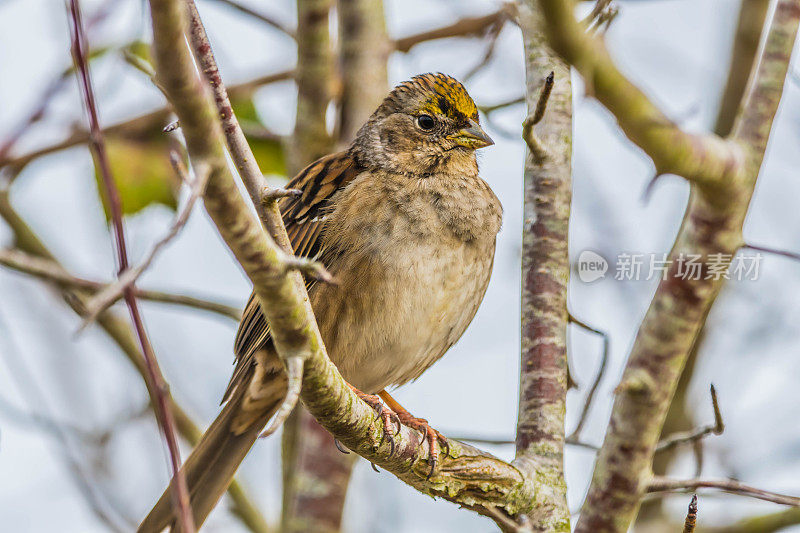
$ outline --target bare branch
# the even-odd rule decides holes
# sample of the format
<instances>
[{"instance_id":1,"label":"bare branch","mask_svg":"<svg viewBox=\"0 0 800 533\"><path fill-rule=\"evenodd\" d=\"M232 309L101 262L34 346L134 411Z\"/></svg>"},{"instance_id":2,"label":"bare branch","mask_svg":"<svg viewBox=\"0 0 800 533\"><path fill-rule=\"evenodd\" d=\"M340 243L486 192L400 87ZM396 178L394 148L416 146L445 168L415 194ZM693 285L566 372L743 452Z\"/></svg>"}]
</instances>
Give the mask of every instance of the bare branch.
<instances>
[{"instance_id":1,"label":"bare branch","mask_svg":"<svg viewBox=\"0 0 800 533\"><path fill-rule=\"evenodd\" d=\"M205 162L212 169L204 199L206 208L220 233L251 280L271 328L277 351L284 361L293 356L305 357L302 396L305 404L318 421L347 447L421 491L453 501L485 514L492 508L501 507L509 516L527 511L532 504L533 484L514 467L472 447L451 441L449 451L442 449L440 459L441 471L428 480L429 467L424 463L429 449L416 431L404 427L394 438L396 453L390 456L390 445L384 439L382 422L373 409L354 394L326 355L301 279L284 273L279 248L270 240L246 206L225 163L222 133L213 104L197 77L189 54L183 44L184 3L173 0L151 0L154 46L158 78L179 116L191 162ZM485 492L488 483L494 490Z\"/></svg>"},{"instance_id":2,"label":"bare branch","mask_svg":"<svg viewBox=\"0 0 800 533\"><path fill-rule=\"evenodd\" d=\"M694 254L706 259L714 253L730 258L742 242L741 230L783 87L800 14L799 0L779 0L757 72L731 141L686 133L667 119L614 65L601 41L586 35L572 13L572 3L558 0L539 0L546 18L551 43L583 76L590 91L615 115L624 133L653 159L657 173L675 173L695 184L681 228L668 258L672 267L658 288L638 332L619 386L605 440L597 458L593 478L576 529L578 533L601 531L626 532L637 511L663 422L683 364L724 280L689 280L680 275L680 254Z\"/></svg>"},{"instance_id":3,"label":"bare branch","mask_svg":"<svg viewBox=\"0 0 800 533\"><path fill-rule=\"evenodd\" d=\"M213 0L219 3L226 5L242 13L262 22L275 29L283 33L293 39L295 38L295 32L274 18L261 12L255 10L235 0Z\"/></svg>"},{"instance_id":4,"label":"bare branch","mask_svg":"<svg viewBox=\"0 0 800 533\"><path fill-rule=\"evenodd\" d=\"M539 0L548 22L546 26L552 46L570 63L575 66L586 82L587 90L609 109L616 117L621 128L631 141L641 147L654 162L658 174L669 173L678 175L705 187L724 189L726 184L736 179L745 163L744 156L738 146L711 135L697 135L684 132L651 103L644 93L623 76L611 59L602 41L587 34L583 25L576 21L572 9L574 3L558 0Z\"/></svg>"},{"instance_id":5,"label":"bare branch","mask_svg":"<svg viewBox=\"0 0 800 533\"><path fill-rule=\"evenodd\" d=\"M733 42L733 49L731 55L731 62L725 87L720 104L714 130L716 134L724 136L730 134L757 56L760 40L769 7L770 0L743 0L740 6L737 27Z\"/></svg>"},{"instance_id":6,"label":"bare branch","mask_svg":"<svg viewBox=\"0 0 800 533\"><path fill-rule=\"evenodd\" d=\"M202 196L208 172L204 170L198 172L194 180L189 177L177 153L171 152L170 157L173 167L183 182L189 186L189 195L184 205L177 213L169 229L163 237L156 242L140 264L135 267L125 269L118 277L116 282L108 285L92 297L86 305L87 313L79 329L80 332L97 319L100 313L104 311L124 296L125 292L136 283L138 279L150 266L157 255L171 240L177 236L188 221L197 200Z\"/></svg>"},{"instance_id":7,"label":"bare branch","mask_svg":"<svg viewBox=\"0 0 800 533\"><path fill-rule=\"evenodd\" d=\"M516 105L520 104L525 102L525 96L520 96L515 98L494 104L488 105L479 106L479 110L483 113L487 115L497 110Z\"/></svg>"},{"instance_id":8,"label":"bare branch","mask_svg":"<svg viewBox=\"0 0 800 533\"><path fill-rule=\"evenodd\" d=\"M12 231L17 246L29 256L39 258L53 264L59 269L64 270L62 266L10 204L7 190L0 189L0 216ZM119 347L126 358L133 366L148 387L147 370L142 353L138 347L136 338L129 324L121 317L109 309L98 317L97 323ZM269 529L265 520L237 480L233 480L228 492L233 504L232 512L239 517L247 528L255 533L267 533ZM174 413L177 429L181 435L189 444L194 445L198 442L202 432L196 424L167 391L167 397L170 409ZM64 285L59 287L64 302L80 317L85 311L86 292L80 286Z\"/></svg>"},{"instance_id":9,"label":"bare branch","mask_svg":"<svg viewBox=\"0 0 800 533\"><path fill-rule=\"evenodd\" d=\"M789 496L753 487L732 479L724 480L680 479L674 479L658 476L651 479L647 488L648 493L680 492L689 491L694 491L700 488L711 488L720 490L727 493L750 497L783 505L795 507L800 507L800 497Z\"/></svg>"},{"instance_id":10,"label":"bare branch","mask_svg":"<svg viewBox=\"0 0 800 533\"><path fill-rule=\"evenodd\" d=\"M275 188L265 187L263 190L262 198L269 200L276 200L285 197L297 197L302 195L302 190L296 189Z\"/></svg>"},{"instance_id":11,"label":"bare branch","mask_svg":"<svg viewBox=\"0 0 800 533\"><path fill-rule=\"evenodd\" d=\"M716 391L713 384L710 385L710 391L715 420L714 424L708 425L689 432L681 432L671 435L659 442L656 448L656 452L661 452L675 447L682 444L695 442L710 434L721 435L724 431L724 425L717 398Z\"/></svg>"},{"instance_id":12,"label":"bare branch","mask_svg":"<svg viewBox=\"0 0 800 533\"><path fill-rule=\"evenodd\" d=\"M526 143L532 156L537 164L541 164L547 157L547 151L533 131L533 127L541 121L544 115L546 108L554 82L554 73L552 70L545 80L543 84L533 113L527 117L523 124L522 136Z\"/></svg>"},{"instance_id":13,"label":"bare branch","mask_svg":"<svg viewBox=\"0 0 800 533\"><path fill-rule=\"evenodd\" d=\"M360 128L382 101L388 90L387 63L392 47L387 34L383 0L339 0L337 4L340 49L339 58L342 85L340 102L341 106L340 117L339 142L350 142Z\"/></svg>"},{"instance_id":14,"label":"bare branch","mask_svg":"<svg viewBox=\"0 0 800 533\"><path fill-rule=\"evenodd\" d=\"M104 136L137 139L164 128L171 115L170 109L164 107L102 129ZM90 137L88 130L78 130L62 141L18 156L8 157L0 159L0 168L7 167L11 168L18 172L32 161L47 155L89 142ZM229 95L234 98L243 97L250 94L255 90L265 85L293 79L294 75L294 70L287 70L258 77L246 82L228 87ZM177 122L170 123L175 129L179 126Z\"/></svg>"},{"instance_id":15,"label":"bare branch","mask_svg":"<svg viewBox=\"0 0 800 533\"><path fill-rule=\"evenodd\" d=\"M568 384L567 339L568 317L566 296L570 267L567 247L571 192L572 120L572 89L569 68L547 45L541 9L521 3L519 7L519 25L522 30L526 71L526 96L529 118L525 121L522 136L528 145L530 155L525 157L524 180L524 213L522 253L521 360L518 421L516 436L517 448L514 463L527 478L536 482L537 492L532 508L525 513L532 531L566 531L570 529L570 511L567 504L563 465L566 400ZM533 127L538 124L538 136L534 135Z\"/></svg>"},{"instance_id":16,"label":"bare branch","mask_svg":"<svg viewBox=\"0 0 800 533\"><path fill-rule=\"evenodd\" d=\"M505 25L506 19L502 19L490 26L488 40L484 53L482 57L468 72L464 74L462 78L464 82L468 82L483 69L488 66L495 53L500 35Z\"/></svg>"},{"instance_id":17,"label":"bare branch","mask_svg":"<svg viewBox=\"0 0 800 533\"><path fill-rule=\"evenodd\" d=\"M20 272L32 275L40 279L54 283L61 287L87 289L95 293L102 290L107 284L74 276L61 267L58 263L29 254L17 249L0 249L0 264ZM241 309L221 303L185 295L135 288L135 294L137 298L156 302L186 306L216 313L238 321L242 313Z\"/></svg>"},{"instance_id":18,"label":"bare branch","mask_svg":"<svg viewBox=\"0 0 800 533\"><path fill-rule=\"evenodd\" d=\"M66 69L55 78L45 89L30 114L23 119L11 132L7 138L0 145L0 162L5 159L16 144L29 129L44 118L53 99L65 86L67 81L73 73L73 67ZM86 20L86 30L89 34L93 28L105 20L115 2L114 0L107 0Z\"/></svg>"},{"instance_id":19,"label":"bare branch","mask_svg":"<svg viewBox=\"0 0 800 533\"><path fill-rule=\"evenodd\" d=\"M741 246L741 249L745 249L760 252L762 252L787 258L796 261L800 261L800 253L771 248L757 245L749 244L745 244Z\"/></svg>"},{"instance_id":20,"label":"bare branch","mask_svg":"<svg viewBox=\"0 0 800 533\"><path fill-rule=\"evenodd\" d=\"M421 43L433 40L456 37L467 37L482 34L495 25L512 17L516 7L510 3L506 3L498 10L487 15L476 17L465 17L449 25L398 39L394 41L394 50L401 52L408 52L415 46Z\"/></svg>"},{"instance_id":21,"label":"bare branch","mask_svg":"<svg viewBox=\"0 0 800 533\"><path fill-rule=\"evenodd\" d=\"M204 77L213 91L214 99L221 121L227 147L262 223L272 238L286 253L291 253L291 247L275 201L265 201L266 197L262 192L264 188L263 174L234 113L225 85L222 81L208 37L193 0L187 1L190 18L190 41Z\"/></svg>"},{"instance_id":22,"label":"bare branch","mask_svg":"<svg viewBox=\"0 0 800 533\"><path fill-rule=\"evenodd\" d=\"M571 442L575 443L579 442L580 434L587 419L593 400L606 371L610 352L610 339L607 333L591 327L579 320L570 314L569 317L570 322L575 324L585 330L600 336L603 340L603 346L600 364L596 375L586 395L583 406L580 413L578 422L571 434L567 438L567 442Z\"/></svg>"},{"instance_id":23,"label":"bare branch","mask_svg":"<svg viewBox=\"0 0 800 533\"><path fill-rule=\"evenodd\" d=\"M106 153L104 139L100 127L86 53L87 44L78 0L70 0L69 8L71 25L72 53L79 76L81 90L88 117L90 129L90 145L102 178L105 193L112 217L120 274L128 268L128 260L120 199L118 190L111 174L110 164ZM124 292L127 305L141 346L148 372L148 377L152 385L150 391L158 421L167 442L173 473L177 481L173 485L173 495L178 511L179 525L185 533L191 533L195 531L189 500L189 496L185 478L180 471L180 453L175 434L175 421L165 393L166 385L144 328L134 293L129 286Z\"/></svg>"}]
</instances>

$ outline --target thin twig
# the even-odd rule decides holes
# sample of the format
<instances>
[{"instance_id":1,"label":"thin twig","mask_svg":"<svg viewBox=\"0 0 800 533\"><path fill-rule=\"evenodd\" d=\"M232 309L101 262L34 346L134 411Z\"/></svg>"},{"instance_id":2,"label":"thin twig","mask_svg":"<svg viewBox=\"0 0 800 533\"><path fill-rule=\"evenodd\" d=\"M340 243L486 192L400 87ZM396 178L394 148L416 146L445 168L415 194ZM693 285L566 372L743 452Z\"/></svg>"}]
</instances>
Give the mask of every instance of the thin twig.
<instances>
[{"instance_id":1,"label":"thin twig","mask_svg":"<svg viewBox=\"0 0 800 533\"><path fill-rule=\"evenodd\" d=\"M293 39L296 37L295 32L279 21L270 16L255 10L234 0L213 0L219 3L226 5L234 9L255 19L265 23L269 26L283 33Z\"/></svg>"},{"instance_id":2,"label":"thin twig","mask_svg":"<svg viewBox=\"0 0 800 533\"><path fill-rule=\"evenodd\" d=\"M0 265L34 276L40 279L54 283L61 287L85 288L95 292L103 290L108 284L74 276L58 264L47 259L32 255L17 249L0 249ZM230 318L237 321L241 319L242 310L236 307L217 302L186 295L170 293L160 291L141 289L137 287L134 292L137 298L150 301L185 306L213 312Z\"/></svg>"},{"instance_id":3,"label":"thin twig","mask_svg":"<svg viewBox=\"0 0 800 533\"><path fill-rule=\"evenodd\" d=\"M80 11L79 0L71 0L69 6L71 25L72 54L79 75L81 91L88 116L90 131L90 146L94 154L102 178L103 186L112 217L119 265L119 276L129 267L125 238L120 197L113 178L99 122L93 89L86 56L87 44ZM166 394L167 387L147 336L134 293L130 285L124 292L126 301L142 350L148 370L148 376L152 386L150 390L159 423L166 439L173 472L177 481L173 485L173 495L179 517L179 524L185 533L193 533L195 529L189 501L189 496L185 478L180 470L180 453L176 437L174 416L168 405Z\"/></svg>"},{"instance_id":4,"label":"thin twig","mask_svg":"<svg viewBox=\"0 0 800 533\"><path fill-rule=\"evenodd\" d=\"M656 476L648 483L647 493L658 493L692 491L702 488L711 488L720 490L727 493L750 497L783 505L795 507L800 507L800 497L796 497L777 493L753 487L732 479L720 480L686 479L674 479Z\"/></svg>"},{"instance_id":5,"label":"thin twig","mask_svg":"<svg viewBox=\"0 0 800 533\"><path fill-rule=\"evenodd\" d=\"M719 435L724 432L724 425L717 398L715 387L711 383L710 390L711 399L714 412L714 423L691 431L675 433L665 438L659 442L656 448L656 452L662 452L670 449L682 444L695 442L710 434Z\"/></svg>"},{"instance_id":6,"label":"thin twig","mask_svg":"<svg viewBox=\"0 0 800 533\"><path fill-rule=\"evenodd\" d=\"M276 202L265 201L263 175L241 127L233 110L227 90L220 75L214 54L203 24L193 0L188 0L187 5L190 17L190 42L204 78L213 92L215 104L219 113L228 150L262 223L275 242L288 254L292 251Z\"/></svg>"},{"instance_id":7,"label":"thin twig","mask_svg":"<svg viewBox=\"0 0 800 533\"><path fill-rule=\"evenodd\" d=\"M571 313L568 318L572 323L591 333L601 336L603 340L603 347L600 365L594 380L586 396L579 418L577 425L567 439L571 440L575 443L579 442L580 434L586 421L596 393L603 378L606 370L610 351L610 338L608 334L592 327L577 319Z\"/></svg>"},{"instance_id":8,"label":"thin twig","mask_svg":"<svg viewBox=\"0 0 800 533\"><path fill-rule=\"evenodd\" d=\"M282 259L283 266L286 271L297 271L312 279L326 283L335 285L337 281L330 273L321 262L309 258L296 256L287 254L283 254Z\"/></svg>"},{"instance_id":9,"label":"thin twig","mask_svg":"<svg viewBox=\"0 0 800 533\"><path fill-rule=\"evenodd\" d=\"M547 158L547 151L533 131L533 127L542 120L554 82L554 72L551 72L547 77L542 87L536 107L533 114L528 116L523 123L523 129L522 136L526 143L535 161L539 164Z\"/></svg>"},{"instance_id":10,"label":"thin twig","mask_svg":"<svg viewBox=\"0 0 800 533\"><path fill-rule=\"evenodd\" d=\"M32 112L19 123L0 146L0 161L4 160L22 136L35 124L41 121L45 116L49 106L53 99L65 86L73 71L69 67L62 72L45 88ZM89 32L106 18L110 12L112 6L119 0L108 0L86 20L86 31Z\"/></svg>"},{"instance_id":11,"label":"thin twig","mask_svg":"<svg viewBox=\"0 0 800 533\"><path fill-rule=\"evenodd\" d=\"M98 488L90 473L80 459L72 444L71 434L81 438L89 434L84 429L63 422L49 414L52 410L46 393L30 370L2 314L0 314L0 329L7 330L0 337L7 345L8 350L0 350L7 354L6 361L11 371L10 375L17 383L17 387L25 400L31 407L36 401L45 414L27 414L3 399L0 402L5 413L21 422L35 425L39 429L46 431L59 445L59 451L74 481L90 508L102 523L106 525L110 531L121 532L128 531L132 525L120 510L115 508ZM19 356L13 358L9 355L13 353ZM116 517L109 511L115 511Z\"/></svg>"},{"instance_id":12,"label":"thin twig","mask_svg":"<svg viewBox=\"0 0 800 533\"><path fill-rule=\"evenodd\" d=\"M490 28L490 36L485 50L481 60L462 76L464 82L467 82L488 65L494 55L500 35L505 25L507 19L503 18L495 22Z\"/></svg>"},{"instance_id":13,"label":"thin twig","mask_svg":"<svg viewBox=\"0 0 800 533\"><path fill-rule=\"evenodd\" d=\"M800 253L788 251L761 246L749 244L744 244L740 249L744 249L760 252L781 256L793 260L800 261Z\"/></svg>"},{"instance_id":14,"label":"thin twig","mask_svg":"<svg viewBox=\"0 0 800 533\"><path fill-rule=\"evenodd\" d=\"M683 533L694 533L696 524L698 509L697 503L698 499L696 494L694 494L690 502L684 524Z\"/></svg>"},{"instance_id":15,"label":"thin twig","mask_svg":"<svg viewBox=\"0 0 800 533\"><path fill-rule=\"evenodd\" d=\"M203 194L205 183L207 181L208 171L199 169L193 181L188 175L179 156L173 151L170 155L170 160L175 171L183 182L188 185L190 192L185 204L177 213L169 229L163 237L156 242L140 264L135 267L126 269L118 277L117 281L107 286L91 298L87 303L87 313L79 328L80 332L96 320L99 315L124 296L125 292L136 283L138 279L150 266L157 255L181 230L187 223L196 202Z\"/></svg>"},{"instance_id":16,"label":"thin twig","mask_svg":"<svg viewBox=\"0 0 800 533\"><path fill-rule=\"evenodd\" d=\"M451 438L458 441L470 442L475 444L496 445L512 445L516 444L516 440L509 438L494 438L478 436L462 435L456 434L455 432ZM565 444L597 451L599 447L590 443L581 441L572 436L565 438Z\"/></svg>"},{"instance_id":17,"label":"thin twig","mask_svg":"<svg viewBox=\"0 0 800 533\"><path fill-rule=\"evenodd\" d=\"M171 115L171 111L167 106L155 110L110 126L102 130L104 135L127 138L140 138L162 128ZM41 157L89 142L90 138L89 132L85 130L79 130L73 132L66 138L54 144L33 150L22 155L0 159L0 168L9 167L18 171L31 162ZM295 70L285 70L269 74L263 75L243 83L230 86L228 90L229 95L234 98L247 96L260 87L274 83L293 79Z\"/></svg>"},{"instance_id":18,"label":"thin twig","mask_svg":"<svg viewBox=\"0 0 800 533\"><path fill-rule=\"evenodd\" d=\"M515 98L500 102L496 104L479 106L478 107L479 110L486 115L487 115L497 110L501 109L515 105L521 104L525 102L525 96L524 95Z\"/></svg>"},{"instance_id":19,"label":"thin twig","mask_svg":"<svg viewBox=\"0 0 800 533\"><path fill-rule=\"evenodd\" d=\"M511 17L514 8L513 4L507 3L498 10L487 15L476 17L465 17L449 25L401 38L394 41L394 50L401 52L407 52L416 45L432 40L455 37L466 37L481 34L494 25Z\"/></svg>"}]
</instances>

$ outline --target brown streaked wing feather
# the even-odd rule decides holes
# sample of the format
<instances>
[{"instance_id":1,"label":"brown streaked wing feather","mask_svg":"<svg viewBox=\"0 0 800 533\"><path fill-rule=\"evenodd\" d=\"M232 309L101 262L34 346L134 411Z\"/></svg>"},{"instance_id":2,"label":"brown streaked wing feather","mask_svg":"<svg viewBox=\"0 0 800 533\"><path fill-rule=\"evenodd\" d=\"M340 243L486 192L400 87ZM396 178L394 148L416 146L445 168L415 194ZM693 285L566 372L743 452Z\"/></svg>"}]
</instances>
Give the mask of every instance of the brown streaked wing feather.
<instances>
[{"instance_id":1,"label":"brown streaked wing feather","mask_svg":"<svg viewBox=\"0 0 800 533\"><path fill-rule=\"evenodd\" d=\"M317 257L321 250L326 211L329 201L334 194L353 180L362 170L347 152L340 152L323 157L309 165L287 184L287 188L299 189L304 192L298 197L286 197L280 200L279 205L282 217L295 254L300 257ZM222 401L227 401L235 388L252 364L254 352L269 341L269 328L262 314L257 298L251 293L241 321L234 344L235 361L236 367Z\"/></svg>"}]
</instances>

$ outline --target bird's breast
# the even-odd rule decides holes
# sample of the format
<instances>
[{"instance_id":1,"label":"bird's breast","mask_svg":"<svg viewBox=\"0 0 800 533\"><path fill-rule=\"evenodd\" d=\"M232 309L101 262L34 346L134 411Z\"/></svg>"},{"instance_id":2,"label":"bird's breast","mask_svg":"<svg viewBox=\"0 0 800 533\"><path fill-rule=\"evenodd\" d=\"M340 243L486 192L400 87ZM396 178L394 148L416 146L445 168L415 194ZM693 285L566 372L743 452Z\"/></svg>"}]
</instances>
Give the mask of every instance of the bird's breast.
<instances>
[{"instance_id":1,"label":"bird's breast","mask_svg":"<svg viewBox=\"0 0 800 533\"><path fill-rule=\"evenodd\" d=\"M338 281L336 285L317 286L312 297L322 335L332 359L349 383L366 392L377 392L391 385L399 385L416 378L458 340L474 316L486 290L492 267L496 231L482 233L479 238L467 238L447 226L451 222L436 211L442 207L412 196L401 207L387 194L383 194L357 209L349 205L342 206L341 218L334 217L328 231L339 233L326 235L326 244L336 251L329 256L328 266ZM495 221L475 221L485 226Z\"/></svg>"}]
</instances>

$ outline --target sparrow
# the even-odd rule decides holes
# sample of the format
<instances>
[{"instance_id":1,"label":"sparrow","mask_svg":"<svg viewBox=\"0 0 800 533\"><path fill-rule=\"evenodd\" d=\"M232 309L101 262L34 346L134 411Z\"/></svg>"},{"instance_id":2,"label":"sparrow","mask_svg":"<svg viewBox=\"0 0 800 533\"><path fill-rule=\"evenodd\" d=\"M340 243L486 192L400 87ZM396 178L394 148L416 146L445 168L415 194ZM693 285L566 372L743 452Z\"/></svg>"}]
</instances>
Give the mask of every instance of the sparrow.
<instances>
[{"instance_id":1,"label":"sparrow","mask_svg":"<svg viewBox=\"0 0 800 533\"><path fill-rule=\"evenodd\" d=\"M286 187L303 191L300 196L281 198L279 206L295 255L319 259L336 280L336 284L309 283L309 296L328 355L357 394L380 412L387 428L390 417L421 432L429 444L429 462L433 474L444 438L423 419L412 416L385 391L387 387L402 385L417 378L457 342L474 317L486 291L492 270L496 237L501 227L502 209L499 200L479 174L475 151L494 143L480 127L477 106L459 81L443 73L420 74L394 88L362 127L348 149L321 158L301 171ZM257 298L251 294L234 343L236 366L223 399L224 407L183 465L196 526L201 525L228 487L234 473L286 395L286 377ZM158 532L176 521L169 487L138 529L144 533Z\"/></svg>"}]
</instances>

